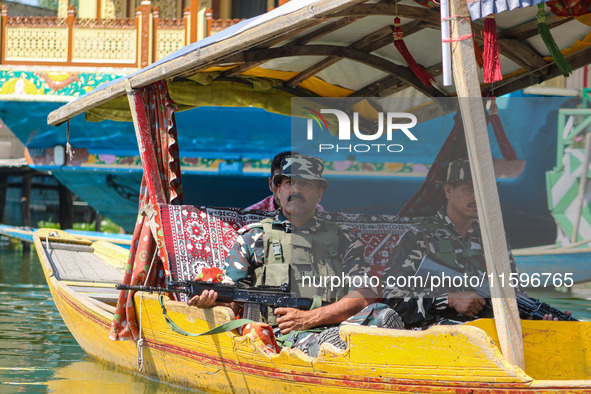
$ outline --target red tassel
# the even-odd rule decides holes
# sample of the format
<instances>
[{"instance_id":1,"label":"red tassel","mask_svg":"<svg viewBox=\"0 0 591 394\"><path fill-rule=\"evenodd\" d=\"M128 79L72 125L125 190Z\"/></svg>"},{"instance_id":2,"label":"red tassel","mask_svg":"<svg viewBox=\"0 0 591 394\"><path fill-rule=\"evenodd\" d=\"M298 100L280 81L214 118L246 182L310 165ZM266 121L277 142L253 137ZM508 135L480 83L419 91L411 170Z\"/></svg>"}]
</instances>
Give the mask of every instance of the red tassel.
<instances>
[{"instance_id":1,"label":"red tassel","mask_svg":"<svg viewBox=\"0 0 591 394\"><path fill-rule=\"evenodd\" d=\"M396 17L394 20L394 27L393 34L394 44L397 49L403 57L407 63L410 68L420 81L427 87L432 86L432 83L435 82L434 78L419 64L415 60L410 53L403 40L403 34L400 23L400 18Z\"/></svg>"},{"instance_id":2,"label":"red tassel","mask_svg":"<svg viewBox=\"0 0 591 394\"><path fill-rule=\"evenodd\" d=\"M505 132L500 118L498 114L498 108L494 97L491 97L490 116L489 118L492 125L495 136L501 152L504 158L509 161L517 159L517 155L514 149L508 139Z\"/></svg>"},{"instance_id":3,"label":"red tassel","mask_svg":"<svg viewBox=\"0 0 591 394\"><path fill-rule=\"evenodd\" d=\"M479 68L483 68L483 54L482 50L479 45L478 45L474 36L473 37L473 42L474 52L476 60L476 62Z\"/></svg>"},{"instance_id":4,"label":"red tassel","mask_svg":"<svg viewBox=\"0 0 591 394\"><path fill-rule=\"evenodd\" d=\"M492 83L503 79L499 56L499 47L496 28L496 22L492 14L485 18L484 25L484 52L483 56L484 68L484 83Z\"/></svg>"}]
</instances>

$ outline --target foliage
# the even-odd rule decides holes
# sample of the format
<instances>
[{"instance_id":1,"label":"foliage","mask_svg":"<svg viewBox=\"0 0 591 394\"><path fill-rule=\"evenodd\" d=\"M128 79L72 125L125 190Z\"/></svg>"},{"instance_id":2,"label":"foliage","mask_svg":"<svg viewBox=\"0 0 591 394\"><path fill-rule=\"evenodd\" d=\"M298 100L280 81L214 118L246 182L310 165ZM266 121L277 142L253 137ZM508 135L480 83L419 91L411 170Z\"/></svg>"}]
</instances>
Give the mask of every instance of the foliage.
<instances>
[{"instance_id":1,"label":"foliage","mask_svg":"<svg viewBox=\"0 0 591 394\"><path fill-rule=\"evenodd\" d=\"M59 0L37 0L38 4L39 7L48 9L53 10L58 10L59 2ZM74 6L78 11L79 5L79 0L70 0L68 4Z\"/></svg>"},{"instance_id":2,"label":"foliage","mask_svg":"<svg viewBox=\"0 0 591 394\"><path fill-rule=\"evenodd\" d=\"M105 217L101 222L101 232L106 233L114 233L116 234L121 233L121 227L116 224L110 220ZM74 230L87 231L95 231L95 222L91 223L74 223L73 228ZM39 221L37 224L37 228L51 228L60 229L60 224L55 222L47 221Z\"/></svg>"},{"instance_id":3,"label":"foliage","mask_svg":"<svg viewBox=\"0 0 591 394\"><path fill-rule=\"evenodd\" d=\"M60 229L60 224L55 222L50 221L46 221L40 220L42 221L37 222L37 228L47 228Z\"/></svg>"},{"instance_id":4,"label":"foliage","mask_svg":"<svg viewBox=\"0 0 591 394\"><path fill-rule=\"evenodd\" d=\"M58 6L59 4L58 0L38 0L38 5L39 7L48 9L53 10L58 10Z\"/></svg>"}]
</instances>

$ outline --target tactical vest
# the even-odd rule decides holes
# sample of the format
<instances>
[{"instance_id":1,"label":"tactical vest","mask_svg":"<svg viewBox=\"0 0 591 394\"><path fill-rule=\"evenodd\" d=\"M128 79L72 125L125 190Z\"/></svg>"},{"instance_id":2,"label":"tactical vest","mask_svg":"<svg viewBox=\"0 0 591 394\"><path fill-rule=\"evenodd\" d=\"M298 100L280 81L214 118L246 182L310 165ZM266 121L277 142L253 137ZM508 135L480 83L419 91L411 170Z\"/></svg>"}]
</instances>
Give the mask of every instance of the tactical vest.
<instances>
[{"instance_id":1,"label":"tactical vest","mask_svg":"<svg viewBox=\"0 0 591 394\"><path fill-rule=\"evenodd\" d=\"M285 283L289 284L292 292L301 297L312 298L317 300L316 304L318 307L321 301L334 302L346 294L343 286L332 291L327 287L313 287L315 277L317 285L320 278L329 278L333 276L342 277L343 272L342 263L338 254L339 247L338 226L331 222L324 222L324 228L312 234L296 233L286 233L281 222L265 219L260 224L263 230L264 255L264 265L255 269L256 285L280 286ZM276 324L276 318L269 310L267 320L269 324ZM303 285L302 280L304 276L311 278Z\"/></svg>"},{"instance_id":2,"label":"tactical vest","mask_svg":"<svg viewBox=\"0 0 591 394\"><path fill-rule=\"evenodd\" d=\"M465 272L469 275L480 275L477 271L482 271L486 272L486 266L483 249L473 249L459 242L455 239L451 239L447 234L442 234L442 225L430 220L422 222L416 224L415 227L421 234L426 243L427 253L434 260L461 272ZM445 310L435 311L434 321L429 321L427 325L433 324L436 321L441 321L448 319L455 321L470 321L474 319L466 316L460 315L450 308ZM484 308L479 315L481 317L493 317L491 308ZM459 267L458 263L464 266Z\"/></svg>"},{"instance_id":3,"label":"tactical vest","mask_svg":"<svg viewBox=\"0 0 591 394\"><path fill-rule=\"evenodd\" d=\"M461 263L465 267L460 270L469 274L475 274L477 270L481 270L486 271L486 265L484 259L484 253L483 249L473 249L464 245L456 240L448 238L447 234L442 234L441 224L430 220L418 223L414 226L421 234L426 243L427 253L435 260L445 265L455 269L459 268L457 263Z\"/></svg>"}]
</instances>

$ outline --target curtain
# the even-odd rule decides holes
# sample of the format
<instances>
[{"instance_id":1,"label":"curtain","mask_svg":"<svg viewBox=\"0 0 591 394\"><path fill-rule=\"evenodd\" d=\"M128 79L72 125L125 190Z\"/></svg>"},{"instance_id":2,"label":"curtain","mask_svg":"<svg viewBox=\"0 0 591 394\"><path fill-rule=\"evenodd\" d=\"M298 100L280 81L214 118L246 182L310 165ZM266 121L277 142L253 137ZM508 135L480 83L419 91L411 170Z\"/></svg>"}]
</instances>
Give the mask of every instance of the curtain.
<instances>
[{"instance_id":1,"label":"curtain","mask_svg":"<svg viewBox=\"0 0 591 394\"><path fill-rule=\"evenodd\" d=\"M160 253L160 259L156 253L157 246L150 229L148 218L141 213L148 204L165 203L179 205L183 203L177 133L174 113L176 106L169 97L166 83L161 81L135 91L134 98L138 116L137 127L143 128L146 138L138 139L144 171L140 191L139 213L135 227L125 274L123 280L123 284L158 286L164 285L164 279L168 272L168 266L165 253ZM121 291L111 327L110 338L114 340L138 339L139 333L133 302L133 291ZM145 160L144 151L153 148L155 160ZM154 182L147 177L154 175L159 182Z\"/></svg>"}]
</instances>

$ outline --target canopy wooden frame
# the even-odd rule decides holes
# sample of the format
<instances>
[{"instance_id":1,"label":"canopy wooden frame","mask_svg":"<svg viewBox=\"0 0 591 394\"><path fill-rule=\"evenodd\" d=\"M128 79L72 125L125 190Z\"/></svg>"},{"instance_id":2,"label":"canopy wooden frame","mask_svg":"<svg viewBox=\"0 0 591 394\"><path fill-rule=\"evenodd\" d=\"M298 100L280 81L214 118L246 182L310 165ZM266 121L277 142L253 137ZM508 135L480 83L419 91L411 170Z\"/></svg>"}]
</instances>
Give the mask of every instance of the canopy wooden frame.
<instances>
[{"instance_id":1,"label":"canopy wooden frame","mask_svg":"<svg viewBox=\"0 0 591 394\"><path fill-rule=\"evenodd\" d=\"M494 90L494 95L503 95L560 75L559 69L524 41L538 34L536 21L529 20L499 32L500 55L524 68L496 85L480 84L473 49L473 40L458 40L462 36L474 34L478 42L483 28L482 22L458 18L452 20L452 39L453 67L456 91L435 86L425 87L408 67L403 66L372 52L392 43L391 26L381 27L345 45L322 44L322 38L366 17L375 16L397 16L413 20L402 25L406 37L428 29L440 30L441 21L438 10L386 0L364 5L364 0L320 0L277 16L217 42L202 46L197 43L180 55L171 57L102 89L100 88L49 114L47 124L58 125L77 115L122 96L132 90L163 80L181 80L214 67L220 67L224 70L217 80L232 80L272 59L311 56L322 58L280 83L280 88L297 97L321 96L299 85L344 59L352 60L380 71L386 76L353 91L349 97L387 97L411 87L430 98L459 97L474 180L488 272L509 277L510 268L482 101L478 99ZM493 278L491 291L496 324L504 356L511 362L523 368L523 349L519 319L513 288L500 288L498 280ZM591 47L587 47L567 57L574 69L584 66L591 60ZM465 0L451 0L452 15L467 16L468 12ZM572 18L549 17L547 22L550 28L556 28L572 21ZM441 74L441 64L437 63L426 69L435 78ZM134 118L135 126L139 128L138 119Z\"/></svg>"},{"instance_id":2,"label":"canopy wooden frame","mask_svg":"<svg viewBox=\"0 0 591 394\"><path fill-rule=\"evenodd\" d=\"M386 25L346 46L317 44L325 36L368 16L396 16L413 20L402 26L406 38L425 29L440 30L441 23L438 10L412 5L396 4L391 0L383 0L370 4L362 4L364 0L324 0L286 15L282 15L217 43L199 48L130 76L128 80L133 89L164 79L184 78L213 66L231 66L218 80L230 79L256 67L271 59L298 56L319 56L324 58L283 83L283 88L295 96L305 97L318 95L297 86L303 81L317 74L343 58L359 62L389 75L354 91L349 97L384 97L411 87L430 97L443 97L456 96L433 87L425 87L410 69L371 53L392 43L391 28ZM547 61L533 48L523 41L538 34L537 23L530 20L499 32L499 40L501 55L522 67L522 71L496 84L482 84L481 89L485 96L493 91L497 97L561 75L555 64ZM49 125L61 125L64 121L112 99L126 94L126 82L120 81L105 89L93 92L51 113L48 118ZM591 56L591 47L587 47L567 57L574 69L585 66ZM572 21L571 17L561 18L550 16L547 21L548 26L553 29ZM471 22L472 31L477 40L481 42L482 21ZM427 68L431 75L438 76L442 73L440 63ZM304 32L292 42L288 39Z\"/></svg>"}]
</instances>

